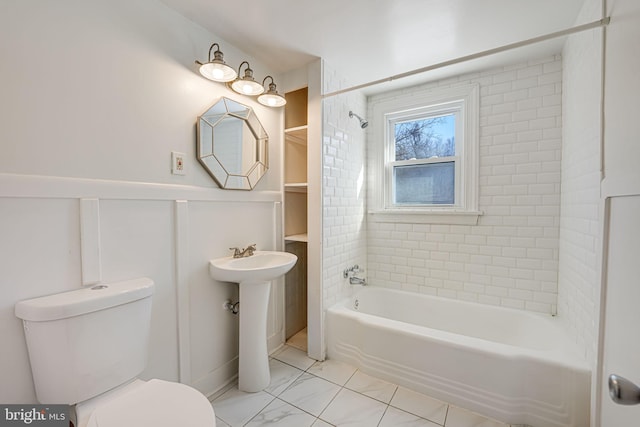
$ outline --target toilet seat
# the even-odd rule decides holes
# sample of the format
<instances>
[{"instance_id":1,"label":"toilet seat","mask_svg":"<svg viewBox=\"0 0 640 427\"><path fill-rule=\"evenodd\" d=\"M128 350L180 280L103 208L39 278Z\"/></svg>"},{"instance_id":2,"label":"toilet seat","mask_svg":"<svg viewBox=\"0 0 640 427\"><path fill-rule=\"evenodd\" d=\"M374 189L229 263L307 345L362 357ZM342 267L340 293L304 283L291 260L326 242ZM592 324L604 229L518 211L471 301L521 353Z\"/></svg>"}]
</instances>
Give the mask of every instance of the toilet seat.
<instances>
[{"instance_id":1,"label":"toilet seat","mask_svg":"<svg viewBox=\"0 0 640 427\"><path fill-rule=\"evenodd\" d=\"M152 379L130 391L114 398L104 404L95 408L88 421L87 427L139 427L143 426L164 427L215 427L216 423L213 409L211 404L204 395L192 388L183 384L154 379Z\"/></svg>"}]
</instances>

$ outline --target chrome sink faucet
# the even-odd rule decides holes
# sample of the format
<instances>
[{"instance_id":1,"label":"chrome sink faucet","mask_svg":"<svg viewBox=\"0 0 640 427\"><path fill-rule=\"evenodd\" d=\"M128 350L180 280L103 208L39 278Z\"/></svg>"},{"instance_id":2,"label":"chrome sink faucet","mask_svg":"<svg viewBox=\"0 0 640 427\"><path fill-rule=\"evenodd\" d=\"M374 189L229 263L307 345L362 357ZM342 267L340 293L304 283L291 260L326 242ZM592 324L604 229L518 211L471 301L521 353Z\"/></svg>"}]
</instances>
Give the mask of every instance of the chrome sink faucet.
<instances>
[{"instance_id":1,"label":"chrome sink faucet","mask_svg":"<svg viewBox=\"0 0 640 427\"><path fill-rule=\"evenodd\" d=\"M247 247L243 249L242 250L236 247L230 248L229 249L234 251L233 256L233 258L239 258L248 257L252 256L257 249L256 248L256 244L252 244Z\"/></svg>"}]
</instances>

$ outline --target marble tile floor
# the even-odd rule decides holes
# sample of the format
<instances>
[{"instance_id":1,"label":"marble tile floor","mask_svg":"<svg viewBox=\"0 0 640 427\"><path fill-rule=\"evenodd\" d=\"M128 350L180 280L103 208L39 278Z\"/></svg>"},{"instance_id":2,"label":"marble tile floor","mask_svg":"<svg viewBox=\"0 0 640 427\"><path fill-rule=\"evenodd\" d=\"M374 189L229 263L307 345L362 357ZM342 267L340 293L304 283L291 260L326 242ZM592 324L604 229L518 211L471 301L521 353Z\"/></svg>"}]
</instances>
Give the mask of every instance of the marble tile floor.
<instances>
[{"instance_id":1,"label":"marble tile floor","mask_svg":"<svg viewBox=\"0 0 640 427\"><path fill-rule=\"evenodd\" d=\"M369 376L349 365L329 359L321 362L308 358L305 352L293 347L286 345L270 358L271 382L267 388L257 393L243 393L235 386L227 390L212 402L217 418L217 427L256 427L263 426L294 427L324 427L329 426L372 427L509 427L509 426L391 383Z\"/></svg>"}]
</instances>

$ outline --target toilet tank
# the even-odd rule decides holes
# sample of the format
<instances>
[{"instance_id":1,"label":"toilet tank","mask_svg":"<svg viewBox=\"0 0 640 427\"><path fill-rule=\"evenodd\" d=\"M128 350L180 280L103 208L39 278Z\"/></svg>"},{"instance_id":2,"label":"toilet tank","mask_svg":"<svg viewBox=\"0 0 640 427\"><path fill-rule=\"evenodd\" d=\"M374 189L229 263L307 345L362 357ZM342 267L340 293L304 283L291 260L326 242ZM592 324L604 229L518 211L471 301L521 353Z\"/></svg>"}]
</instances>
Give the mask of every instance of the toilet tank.
<instances>
[{"instance_id":1,"label":"toilet tank","mask_svg":"<svg viewBox=\"0 0 640 427\"><path fill-rule=\"evenodd\" d=\"M144 370L146 363L152 298L154 282L147 278L99 285L18 302L15 307L15 315L23 321L30 362L38 401L44 404L75 404L107 391L136 377Z\"/></svg>"}]
</instances>

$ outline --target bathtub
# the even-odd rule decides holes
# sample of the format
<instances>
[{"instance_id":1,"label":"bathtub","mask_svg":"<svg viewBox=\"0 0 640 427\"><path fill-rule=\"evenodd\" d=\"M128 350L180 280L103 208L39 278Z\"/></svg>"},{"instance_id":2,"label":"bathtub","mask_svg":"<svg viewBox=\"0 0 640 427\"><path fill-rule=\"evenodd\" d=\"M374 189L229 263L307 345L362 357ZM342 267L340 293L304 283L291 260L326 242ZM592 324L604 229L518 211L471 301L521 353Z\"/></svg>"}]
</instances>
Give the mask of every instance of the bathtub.
<instances>
[{"instance_id":1,"label":"bathtub","mask_svg":"<svg viewBox=\"0 0 640 427\"><path fill-rule=\"evenodd\" d=\"M569 343L558 319L551 316L376 287L368 287L328 309L326 315L328 357L349 363L372 375L509 424L525 424L537 427L584 427L589 425L590 389L590 368Z\"/></svg>"}]
</instances>

